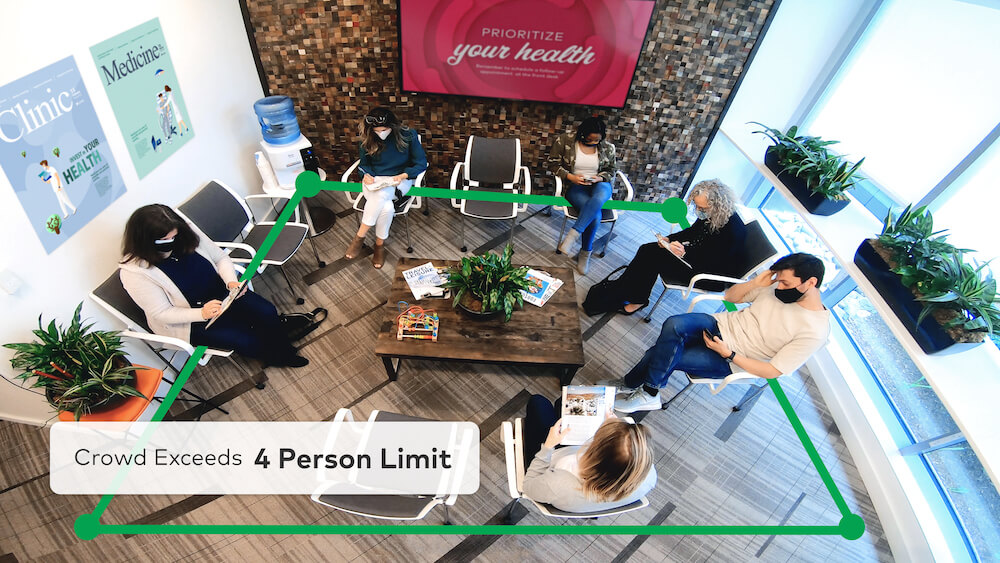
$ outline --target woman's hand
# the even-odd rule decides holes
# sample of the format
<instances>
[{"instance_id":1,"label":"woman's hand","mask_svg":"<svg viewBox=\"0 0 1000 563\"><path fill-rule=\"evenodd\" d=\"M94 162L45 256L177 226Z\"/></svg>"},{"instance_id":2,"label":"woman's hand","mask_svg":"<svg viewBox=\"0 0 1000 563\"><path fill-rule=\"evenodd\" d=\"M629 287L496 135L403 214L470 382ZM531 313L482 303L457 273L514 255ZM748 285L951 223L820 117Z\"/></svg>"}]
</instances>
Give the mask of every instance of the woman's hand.
<instances>
[{"instance_id":1,"label":"woman's hand","mask_svg":"<svg viewBox=\"0 0 1000 563\"><path fill-rule=\"evenodd\" d=\"M569 173L566 179L571 182L578 185L588 185L592 182L589 181L581 175Z\"/></svg>"},{"instance_id":2,"label":"woman's hand","mask_svg":"<svg viewBox=\"0 0 1000 563\"><path fill-rule=\"evenodd\" d=\"M542 447L553 448L561 443L563 439L570 431L570 427L568 425L564 430L560 430L562 418L560 418L550 429L547 437Z\"/></svg>"},{"instance_id":3,"label":"woman's hand","mask_svg":"<svg viewBox=\"0 0 1000 563\"><path fill-rule=\"evenodd\" d=\"M406 173L402 173L392 177L393 180L396 185L407 179L408 179L408 175Z\"/></svg>"},{"instance_id":4,"label":"woman's hand","mask_svg":"<svg viewBox=\"0 0 1000 563\"><path fill-rule=\"evenodd\" d=\"M369 185L373 183L376 179L374 177L366 173L365 175L364 173L363 181L362 179L363 184Z\"/></svg>"},{"instance_id":5,"label":"woman's hand","mask_svg":"<svg viewBox=\"0 0 1000 563\"><path fill-rule=\"evenodd\" d=\"M201 309L201 315L203 319L207 320L219 314L221 310L221 304L222 304L220 300L211 300L204 305Z\"/></svg>"},{"instance_id":6,"label":"woman's hand","mask_svg":"<svg viewBox=\"0 0 1000 563\"><path fill-rule=\"evenodd\" d=\"M241 282L237 281L229 282L228 281L227 288L231 290L241 285ZM241 297L246 294L247 290L248 290L248 286L244 286L244 287L241 291L237 296L237 298Z\"/></svg>"},{"instance_id":7,"label":"woman's hand","mask_svg":"<svg viewBox=\"0 0 1000 563\"><path fill-rule=\"evenodd\" d=\"M669 242L668 250L676 256L682 257L686 254L686 250L685 246L681 243L676 241Z\"/></svg>"}]
</instances>

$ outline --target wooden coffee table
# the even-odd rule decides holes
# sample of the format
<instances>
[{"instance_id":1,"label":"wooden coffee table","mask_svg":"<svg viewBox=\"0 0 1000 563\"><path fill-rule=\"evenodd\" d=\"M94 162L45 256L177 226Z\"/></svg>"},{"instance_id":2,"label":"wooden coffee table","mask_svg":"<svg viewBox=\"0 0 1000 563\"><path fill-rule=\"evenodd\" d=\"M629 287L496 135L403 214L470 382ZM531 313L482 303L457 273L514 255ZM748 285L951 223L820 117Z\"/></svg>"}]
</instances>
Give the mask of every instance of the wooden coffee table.
<instances>
[{"instance_id":1,"label":"wooden coffee table","mask_svg":"<svg viewBox=\"0 0 1000 563\"><path fill-rule=\"evenodd\" d=\"M562 280L564 284L542 308L525 302L523 309L515 309L510 321L505 323L501 314L485 320L474 318L464 311L452 308L452 299L414 299L402 275L403 271L430 261L437 267L455 266L460 262L449 260L404 258L399 259L377 339L375 355L382 358L390 382L397 380L401 359L416 359L557 368L562 385L569 384L577 370L584 364L584 358L573 270L559 267L534 267ZM397 305L399 301L434 309L440 318L438 341L405 339L397 341L395 320L399 312Z\"/></svg>"}]
</instances>

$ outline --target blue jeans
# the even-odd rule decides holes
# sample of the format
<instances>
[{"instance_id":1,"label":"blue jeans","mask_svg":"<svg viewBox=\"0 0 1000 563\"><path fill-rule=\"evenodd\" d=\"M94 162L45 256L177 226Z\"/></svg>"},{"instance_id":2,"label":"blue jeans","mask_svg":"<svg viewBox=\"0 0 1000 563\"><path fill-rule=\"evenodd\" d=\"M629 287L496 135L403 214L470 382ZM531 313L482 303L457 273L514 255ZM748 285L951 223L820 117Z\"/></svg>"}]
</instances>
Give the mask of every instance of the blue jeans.
<instances>
[{"instance_id":1,"label":"blue jeans","mask_svg":"<svg viewBox=\"0 0 1000 563\"><path fill-rule=\"evenodd\" d=\"M610 183L602 181L591 185L579 185L567 182L569 186L564 197L579 211L579 215L573 227L581 236L581 249L587 251L592 250L593 244L602 214L601 210L603 206L612 197L612 187Z\"/></svg>"},{"instance_id":2,"label":"blue jeans","mask_svg":"<svg viewBox=\"0 0 1000 563\"><path fill-rule=\"evenodd\" d=\"M642 359L625 377L625 384L631 387L643 385L653 388L661 388L666 386L670 375L674 370L680 370L693 375L712 378L723 378L731 374L729 363L715 352L705 346L702 332L718 333L718 324L713 316L702 313L689 313L669 317L664 323L656 343L647 351Z\"/></svg>"}]
</instances>

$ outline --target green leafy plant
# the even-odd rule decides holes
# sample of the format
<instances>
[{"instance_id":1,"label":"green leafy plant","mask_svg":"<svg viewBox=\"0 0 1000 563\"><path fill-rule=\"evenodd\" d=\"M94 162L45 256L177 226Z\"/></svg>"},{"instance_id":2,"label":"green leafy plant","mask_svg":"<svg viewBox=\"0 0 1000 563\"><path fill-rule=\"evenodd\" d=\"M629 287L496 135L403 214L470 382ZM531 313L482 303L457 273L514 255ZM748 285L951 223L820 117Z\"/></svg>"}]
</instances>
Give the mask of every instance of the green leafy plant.
<instances>
[{"instance_id":1,"label":"green leafy plant","mask_svg":"<svg viewBox=\"0 0 1000 563\"><path fill-rule=\"evenodd\" d=\"M909 205L897 215L890 210L883 222L882 231L873 242L887 253L892 271L901 276L902 284L914 291L916 298L924 304L917 323L936 311L947 312L936 317L947 328L957 328L970 332L985 332L992 335L1000 324L1000 298L997 294L997 284L986 264L974 266L965 262L965 253L973 252L969 249L958 248L946 241L946 230L935 231L931 212L925 206L914 209Z\"/></svg>"},{"instance_id":2,"label":"green leafy plant","mask_svg":"<svg viewBox=\"0 0 1000 563\"><path fill-rule=\"evenodd\" d=\"M81 321L82 302L76 309L70 325L65 328L53 320L44 328L40 314L38 321L38 329L31 331L39 340L28 343L12 343L2 345L16 352L10 362L13 367L21 372L16 378L34 381L31 387L43 389L51 405L60 411L72 412L77 421L83 415L106 405L116 397L146 397L131 385L136 367L130 365L124 355L120 334L116 331L91 330L93 324L84 325Z\"/></svg>"},{"instance_id":3,"label":"green leafy plant","mask_svg":"<svg viewBox=\"0 0 1000 563\"><path fill-rule=\"evenodd\" d=\"M852 165L843 156L832 153L826 148L840 141L824 140L820 137L799 135L797 126L791 126L786 133L757 122L750 122L764 128L754 132L768 137L774 143L770 150L775 151L778 163L783 172L788 172L803 180L811 191L822 195L828 199L837 200L848 199L844 193L864 178L857 173L865 158Z\"/></svg>"},{"instance_id":4,"label":"green leafy plant","mask_svg":"<svg viewBox=\"0 0 1000 563\"><path fill-rule=\"evenodd\" d=\"M470 310L484 313L503 312L505 321L509 321L515 306L523 308L523 298L520 291L535 289L534 283L527 276L528 266L511 266L512 246L508 244L501 256L491 252L481 256L463 257L460 264L449 269L444 287L452 289L455 293L453 307L461 304Z\"/></svg>"}]
</instances>

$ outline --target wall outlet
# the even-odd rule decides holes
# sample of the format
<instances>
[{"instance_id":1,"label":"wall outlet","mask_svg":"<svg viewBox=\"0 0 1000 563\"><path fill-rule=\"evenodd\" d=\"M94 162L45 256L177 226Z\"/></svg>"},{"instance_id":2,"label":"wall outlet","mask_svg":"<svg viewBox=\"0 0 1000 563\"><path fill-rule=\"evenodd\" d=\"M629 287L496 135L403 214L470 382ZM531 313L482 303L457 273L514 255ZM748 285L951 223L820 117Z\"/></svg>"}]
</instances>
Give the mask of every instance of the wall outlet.
<instances>
[{"instance_id":1,"label":"wall outlet","mask_svg":"<svg viewBox=\"0 0 1000 563\"><path fill-rule=\"evenodd\" d=\"M5 269L0 271L0 290L11 296L18 291L23 284L23 280L11 271Z\"/></svg>"}]
</instances>

